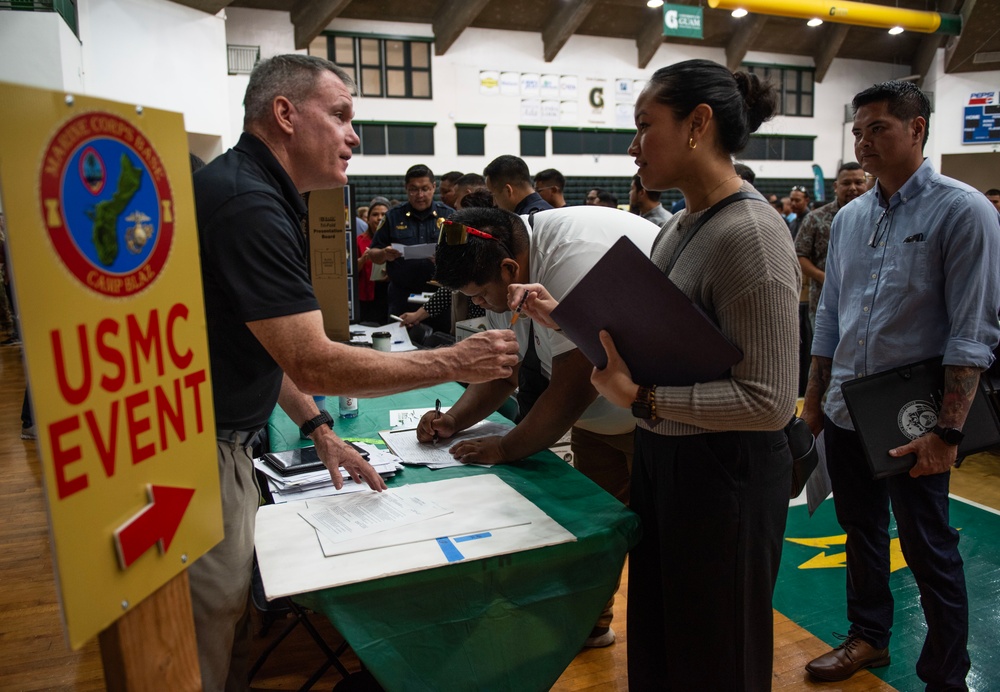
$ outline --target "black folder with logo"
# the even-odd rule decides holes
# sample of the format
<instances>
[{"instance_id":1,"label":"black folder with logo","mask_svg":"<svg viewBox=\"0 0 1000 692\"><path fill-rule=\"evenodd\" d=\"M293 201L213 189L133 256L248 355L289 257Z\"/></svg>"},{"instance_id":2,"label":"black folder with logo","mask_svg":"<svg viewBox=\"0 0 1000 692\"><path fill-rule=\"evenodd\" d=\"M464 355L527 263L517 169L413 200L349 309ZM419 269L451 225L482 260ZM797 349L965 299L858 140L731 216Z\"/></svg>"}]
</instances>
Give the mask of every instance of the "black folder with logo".
<instances>
[{"instance_id":1,"label":"black folder with logo","mask_svg":"<svg viewBox=\"0 0 1000 692\"><path fill-rule=\"evenodd\" d=\"M606 353L599 337L600 330L607 330L637 383L662 386L687 386L719 379L735 364L742 360L743 354L719 329L711 319L697 306L627 237L621 237L561 301L551 315L565 334L596 367L603 368L607 365Z\"/></svg>"},{"instance_id":2,"label":"black folder with logo","mask_svg":"<svg viewBox=\"0 0 1000 692\"><path fill-rule=\"evenodd\" d=\"M904 445L931 430L936 424L943 397L944 373L943 359L939 357L845 382L840 387L875 480L909 471L917 462L913 453L899 458L888 455L889 450ZM1000 426L986 382L982 378L962 431L966 435L958 450L958 459L1000 444Z\"/></svg>"}]
</instances>

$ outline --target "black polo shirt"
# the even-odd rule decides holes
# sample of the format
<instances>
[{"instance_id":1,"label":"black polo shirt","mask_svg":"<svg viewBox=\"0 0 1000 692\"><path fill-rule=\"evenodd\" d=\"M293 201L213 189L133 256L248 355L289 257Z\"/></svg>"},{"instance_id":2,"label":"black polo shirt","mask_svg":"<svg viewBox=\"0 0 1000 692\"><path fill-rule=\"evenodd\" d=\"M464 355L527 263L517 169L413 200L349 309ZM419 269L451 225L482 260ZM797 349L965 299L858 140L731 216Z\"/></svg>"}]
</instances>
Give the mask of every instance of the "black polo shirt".
<instances>
[{"instance_id":1,"label":"black polo shirt","mask_svg":"<svg viewBox=\"0 0 1000 692\"><path fill-rule=\"evenodd\" d=\"M408 201L388 211L373 238L372 248L384 248L393 244L412 245L436 242L438 237L437 217L449 218L455 210L440 202L434 202L425 210L415 211ZM425 290L427 283L434 276L434 266L431 260L407 260L399 258L385 264L389 282L388 292L390 313L397 314L407 311L408 296L412 293L419 293Z\"/></svg>"},{"instance_id":2,"label":"black polo shirt","mask_svg":"<svg viewBox=\"0 0 1000 692\"><path fill-rule=\"evenodd\" d=\"M553 209L554 208L535 191L521 200L515 208L514 213L520 216L529 214L535 212Z\"/></svg>"},{"instance_id":3,"label":"black polo shirt","mask_svg":"<svg viewBox=\"0 0 1000 692\"><path fill-rule=\"evenodd\" d=\"M307 209L291 179L263 142L245 132L236 146L194 174L194 187L199 234L216 425L220 429L254 430L263 426L277 403L282 377L281 369L246 326L246 322L319 310L310 280L302 221Z\"/></svg>"}]
</instances>

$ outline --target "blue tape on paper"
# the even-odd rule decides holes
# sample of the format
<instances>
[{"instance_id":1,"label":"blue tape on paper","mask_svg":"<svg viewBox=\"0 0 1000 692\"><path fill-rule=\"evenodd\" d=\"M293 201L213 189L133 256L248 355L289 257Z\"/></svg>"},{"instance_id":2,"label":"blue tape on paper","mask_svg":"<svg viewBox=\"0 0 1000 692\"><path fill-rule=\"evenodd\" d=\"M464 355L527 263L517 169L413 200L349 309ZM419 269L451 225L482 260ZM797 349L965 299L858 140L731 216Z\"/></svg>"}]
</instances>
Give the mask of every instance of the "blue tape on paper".
<instances>
[{"instance_id":1,"label":"blue tape on paper","mask_svg":"<svg viewBox=\"0 0 1000 692\"><path fill-rule=\"evenodd\" d=\"M448 537L441 537L436 539L437 542L442 551L449 562L463 561L464 557L458 549L451 541Z\"/></svg>"},{"instance_id":2,"label":"blue tape on paper","mask_svg":"<svg viewBox=\"0 0 1000 692\"><path fill-rule=\"evenodd\" d=\"M491 537L493 535L489 532L480 533L459 537L453 539L455 543L458 543L473 540Z\"/></svg>"}]
</instances>

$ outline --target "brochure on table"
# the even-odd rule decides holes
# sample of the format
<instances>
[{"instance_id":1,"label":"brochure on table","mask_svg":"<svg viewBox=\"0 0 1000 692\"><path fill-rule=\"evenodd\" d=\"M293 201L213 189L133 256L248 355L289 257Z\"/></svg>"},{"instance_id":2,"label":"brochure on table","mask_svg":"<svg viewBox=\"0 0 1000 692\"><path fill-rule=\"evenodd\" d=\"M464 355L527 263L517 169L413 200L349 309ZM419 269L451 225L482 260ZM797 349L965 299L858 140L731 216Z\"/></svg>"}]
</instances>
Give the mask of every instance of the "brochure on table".
<instances>
[{"instance_id":1,"label":"brochure on table","mask_svg":"<svg viewBox=\"0 0 1000 692\"><path fill-rule=\"evenodd\" d=\"M353 539L354 552L328 557L324 555L316 529L299 515L310 508L303 501L261 507L257 514L256 531L256 549L266 596L271 599L442 566L455 562L513 553L577 540L574 536L497 476L487 474L406 486L389 492L405 491L410 496L452 510L449 514L408 525L398 529ZM315 507L322 502L329 508L339 501L353 499L332 497L308 502ZM405 538L414 541L397 545L385 545Z\"/></svg>"}]
</instances>

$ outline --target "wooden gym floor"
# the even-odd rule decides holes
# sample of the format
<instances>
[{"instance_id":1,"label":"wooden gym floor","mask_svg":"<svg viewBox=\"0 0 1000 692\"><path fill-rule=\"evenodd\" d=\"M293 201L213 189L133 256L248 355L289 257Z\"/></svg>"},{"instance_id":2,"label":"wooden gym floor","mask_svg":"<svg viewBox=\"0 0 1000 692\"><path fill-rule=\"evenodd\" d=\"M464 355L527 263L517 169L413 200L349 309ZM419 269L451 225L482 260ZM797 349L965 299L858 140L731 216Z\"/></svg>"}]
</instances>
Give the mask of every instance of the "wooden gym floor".
<instances>
[{"instance_id":1,"label":"wooden gym floor","mask_svg":"<svg viewBox=\"0 0 1000 692\"><path fill-rule=\"evenodd\" d=\"M20 414L24 385L20 345L0 346L0 479L0 639L0 690L102 690L104 683L97 643L92 642L77 652L70 651L63 636L55 588L41 475L35 442L20 440ZM777 611L775 615L775 657L773 690L801 690L850 691L895 689L866 671L841 684L819 684L808 681L802 666L830 647ZM552 688L562 692L626 690L626 627L627 579L623 578L615 607L614 627L619 638L616 644L605 649L581 651ZM296 628L290 637L280 644L252 684L255 690L298 689L322 660L318 650L301 626ZM1000 459L984 454L969 459L952 477L952 492L991 508L1000 508ZM334 646L341 640L324 617L310 616L328 643ZM285 627L285 621L276 622L266 637L254 636L255 655ZM330 670L314 688L329 690L340 677ZM342 659L351 671L359 669L359 662L349 651Z\"/></svg>"}]
</instances>

